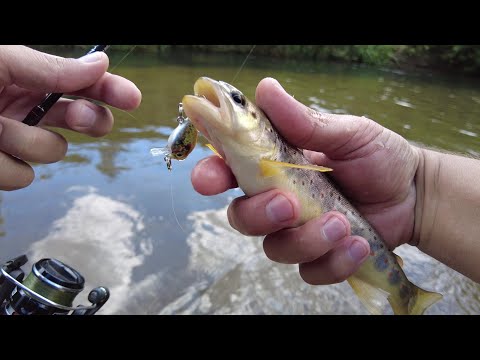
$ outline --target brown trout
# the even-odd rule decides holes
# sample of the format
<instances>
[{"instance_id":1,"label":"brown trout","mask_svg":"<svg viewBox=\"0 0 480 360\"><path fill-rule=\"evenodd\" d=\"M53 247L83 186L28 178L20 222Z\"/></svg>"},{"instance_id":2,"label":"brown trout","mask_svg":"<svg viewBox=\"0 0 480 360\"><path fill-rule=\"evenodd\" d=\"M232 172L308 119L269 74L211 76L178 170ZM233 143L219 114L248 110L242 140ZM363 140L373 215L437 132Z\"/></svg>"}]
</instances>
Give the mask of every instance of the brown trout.
<instances>
[{"instance_id":1,"label":"brown trout","mask_svg":"<svg viewBox=\"0 0 480 360\"><path fill-rule=\"evenodd\" d=\"M357 271L347 280L365 307L373 314L382 314L386 298L395 314L423 314L428 307L441 299L442 295L421 289L408 280L400 265L401 259L388 249L381 237L340 192L331 180L321 172L330 170L309 163L301 150L288 144L275 129L262 110L249 100L236 88L224 82L202 77L195 82L194 89L195 95L186 95L182 100L186 114L198 130L208 139L230 167L236 178L239 186L248 197L275 188L295 193L301 204L300 224L331 210L336 210L345 214L351 224L351 233L365 238L369 243L371 251L370 255Z\"/></svg>"}]
</instances>

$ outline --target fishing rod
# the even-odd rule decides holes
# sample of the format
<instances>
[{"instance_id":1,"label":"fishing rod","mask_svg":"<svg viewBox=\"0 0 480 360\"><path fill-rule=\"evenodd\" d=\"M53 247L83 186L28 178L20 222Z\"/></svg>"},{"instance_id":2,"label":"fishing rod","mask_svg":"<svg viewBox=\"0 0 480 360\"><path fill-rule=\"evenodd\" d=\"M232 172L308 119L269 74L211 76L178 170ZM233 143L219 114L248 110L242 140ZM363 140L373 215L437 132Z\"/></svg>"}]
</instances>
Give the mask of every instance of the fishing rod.
<instances>
[{"instance_id":1,"label":"fishing rod","mask_svg":"<svg viewBox=\"0 0 480 360\"><path fill-rule=\"evenodd\" d=\"M63 95L63 93L49 93L40 104L36 106L30 111L22 122L30 126L36 126L51 108ZM106 52L110 45L96 45L90 50L85 55L85 56L95 52L100 51Z\"/></svg>"}]
</instances>

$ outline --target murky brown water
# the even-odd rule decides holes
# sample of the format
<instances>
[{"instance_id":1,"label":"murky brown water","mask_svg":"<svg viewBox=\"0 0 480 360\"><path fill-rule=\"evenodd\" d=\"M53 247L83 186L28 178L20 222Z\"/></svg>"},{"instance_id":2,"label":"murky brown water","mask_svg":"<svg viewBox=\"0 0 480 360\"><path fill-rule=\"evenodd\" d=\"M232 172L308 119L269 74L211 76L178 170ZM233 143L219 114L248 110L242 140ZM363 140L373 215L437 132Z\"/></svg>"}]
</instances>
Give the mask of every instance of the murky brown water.
<instances>
[{"instance_id":1,"label":"murky brown water","mask_svg":"<svg viewBox=\"0 0 480 360\"><path fill-rule=\"evenodd\" d=\"M176 126L177 105L184 94L192 93L194 80L203 75L231 82L244 58L233 56L213 56L185 53L173 53L162 56L134 53L113 70L135 82L143 92L143 104L132 116L115 110L116 122L114 131L105 138L95 139L62 131L70 141L68 157L60 163L35 167L37 178L31 186L20 191L0 193L0 262L26 252L32 261L45 257L56 257L79 270L87 279L87 287L76 303L84 302L89 289L98 285L109 286L112 295L101 314L367 314L347 284L318 287L309 286L302 281L295 266L274 264L262 252L261 239L241 236L229 227L226 216L226 207L233 197L241 195L239 189L213 197L202 197L192 190L189 173L196 162L211 152L199 145L185 162L174 162L173 172L169 173L161 159L150 156L149 148L163 146L172 128ZM368 116L418 144L474 155L480 155L480 87L473 81L461 78L398 72L360 67L276 61L258 58L252 55L234 84L252 99L258 81L267 76L275 77L299 100L318 110L336 113L349 113ZM418 285L444 294L444 299L429 309L428 314L480 314L480 286L411 247L402 245L396 252L404 258L406 275ZM111 53L111 64L115 65L124 54Z\"/></svg>"}]
</instances>

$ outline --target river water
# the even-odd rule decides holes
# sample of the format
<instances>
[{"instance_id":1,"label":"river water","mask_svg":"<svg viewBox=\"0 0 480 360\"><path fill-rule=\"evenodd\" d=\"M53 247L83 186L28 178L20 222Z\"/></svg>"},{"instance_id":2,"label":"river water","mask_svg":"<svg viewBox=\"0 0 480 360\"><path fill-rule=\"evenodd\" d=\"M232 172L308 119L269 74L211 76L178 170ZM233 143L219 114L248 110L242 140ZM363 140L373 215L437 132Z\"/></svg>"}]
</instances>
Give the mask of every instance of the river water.
<instances>
[{"instance_id":1,"label":"river water","mask_svg":"<svg viewBox=\"0 0 480 360\"><path fill-rule=\"evenodd\" d=\"M114 131L104 138L95 139L61 130L71 144L64 162L34 166L37 178L28 188L13 192L0 192L0 262L25 253L31 261L53 256L76 268L86 279L86 288L74 303L85 303L89 289L101 285L109 287L112 295L100 314L368 314L346 283L327 286L311 286L301 281L296 265L279 265L268 260L262 250L262 237L244 237L229 227L225 209L233 198L243 194L238 189L212 197L203 197L194 191L190 182L190 173L196 162L211 153L203 140L186 161L173 163L173 172L168 172L162 159L151 157L149 149L164 146L169 134L176 125L177 107L183 95L192 93L195 80L202 75L231 82L244 60L243 56L209 55L186 52L173 52L161 55L134 51L112 71L133 80L143 92L142 106L130 114L113 109L116 120ZM427 73L395 71L359 66L277 60L256 57L253 53L233 84L253 100L256 84L266 76L275 77L296 99L320 111L342 114L366 115L417 144L477 156L480 152L480 86L473 80L456 76L443 76ZM426 314L480 314L480 286L412 247L405 245L395 250L404 259L406 275L418 286L443 293L444 299L430 308ZM125 54L112 51L111 66L116 65Z\"/></svg>"}]
</instances>

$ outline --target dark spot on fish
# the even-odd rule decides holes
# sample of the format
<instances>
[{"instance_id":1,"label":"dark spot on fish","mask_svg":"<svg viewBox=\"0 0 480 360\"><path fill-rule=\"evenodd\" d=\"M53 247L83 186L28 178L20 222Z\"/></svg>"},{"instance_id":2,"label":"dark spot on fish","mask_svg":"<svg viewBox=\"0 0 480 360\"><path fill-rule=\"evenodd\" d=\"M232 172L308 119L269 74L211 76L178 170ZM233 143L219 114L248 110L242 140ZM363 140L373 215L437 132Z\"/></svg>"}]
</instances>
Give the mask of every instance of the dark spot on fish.
<instances>
[{"instance_id":1,"label":"dark spot on fish","mask_svg":"<svg viewBox=\"0 0 480 360\"><path fill-rule=\"evenodd\" d=\"M400 287L400 291L399 292L400 298L405 299L406 297L410 297L410 292L411 294L410 288L404 284L403 283Z\"/></svg>"},{"instance_id":2,"label":"dark spot on fish","mask_svg":"<svg viewBox=\"0 0 480 360\"><path fill-rule=\"evenodd\" d=\"M296 180L293 180L293 184L296 184Z\"/></svg>"},{"instance_id":3,"label":"dark spot on fish","mask_svg":"<svg viewBox=\"0 0 480 360\"><path fill-rule=\"evenodd\" d=\"M310 182L310 184L313 184L313 179L311 179Z\"/></svg>"},{"instance_id":4,"label":"dark spot on fish","mask_svg":"<svg viewBox=\"0 0 480 360\"><path fill-rule=\"evenodd\" d=\"M368 228L369 232L371 232L373 230L370 228Z\"/></svg>"},{"instance_id":5,"label":"dark spot on fish","mask_svg":"<svg viewBox=\"0 0 480 360\"><path fill-rule=\"evenodd\" d=\"M400 274L398 270L396 269L392 269L388 275L388 280L390 283L390 284L394 285L399 283L401 279L400 278Z\"/></svg>"},{"instance_id":6,"label":"dark spot on fish","mask_svg":"<svg viewBox=\"0 0 480 360\"><path fill-rule=\"evenodd\" d=\"M268 130L271 132L273 132L273 129L271 128Z\"/></svg>"},{"instance_id":7,"label":"dark spot on fish","mask_svg":"<svg viewBox=\"0 0 480 360\"><path fill-rule=\"evenodd\" d=\"M374 234L374 240L377 240L377 238Z\"/></svg>"},{"instance_id":8,"label":"dark spot on fish","mask_svg":"<svg viewBox=\"0 0 480 360\"><path fill-rule=\"evenodd\" d=\"M315 194L312 194L312 198L315 198Z\"/></svg>"},{"instance_id":9,"label":"dark spot on fish","mask_svg":"<svg viewBox=\"0 0 480 360\"><path fill-rule=\"evenodd\" d=\"M339 197L338 195L337 200L340 201L341 199L340 195Z\"/></svg>"},{"instance_id":10,"label":"dark spot on fish","mask_svg":"<svg viewBox=\"0 0 480 360\"><path fill-rule=\"evenodd\" d=\"M334 193L333 195L333 192L330 192L330 197L333 197Z\"/></svg>"},{"instance_id":11,"label":"dark spot on fish","mask_svg":"<svg viewBox=\"0 0 480 360\"><path fill-rule=\"evenodd\" d=\"M257 114L256 113L252 111L251 114L253 117L254 118L256 119L257 118Z\"/></svg>"},{"instance_id":12,"label":"dark spot on fish","mask_svg":"<svg viewBox=\"0 0 480 360\"><path fill-rule=\"evenodd\" d=\"M388 265L388 259L386 254L384 253L383 253L379 255L378 256L375 260L375 268L380 271L383 271L387 269Z\"/></svg>"},{"instance_id":13,"label":"dark spot on fish","mask_svg":"<svg viewBox=\"0 0 480 360\"><path fill-rule=\"evenodd\" d=\"M302 186L306 185L305 184L304 180L303 182L302 180Z\"/></svg>"}]
</instances>

